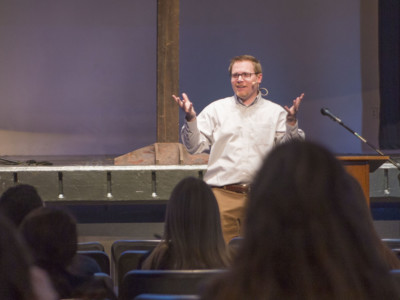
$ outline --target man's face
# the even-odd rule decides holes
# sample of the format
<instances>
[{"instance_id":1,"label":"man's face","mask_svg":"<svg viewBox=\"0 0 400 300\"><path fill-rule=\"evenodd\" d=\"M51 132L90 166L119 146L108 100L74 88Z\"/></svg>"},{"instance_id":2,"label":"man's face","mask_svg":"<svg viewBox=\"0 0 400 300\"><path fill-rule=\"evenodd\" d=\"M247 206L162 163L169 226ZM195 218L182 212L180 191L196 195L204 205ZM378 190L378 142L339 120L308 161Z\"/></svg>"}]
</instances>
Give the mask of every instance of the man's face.
<instances>
[{"instance_id":1,"label":"man's face","mask_svg":"<svg viewBox=\"0 0 400 300\"><path fill-rule=\"evenodd\" d=\"M252 62L248 61L238 61L233 64L231 74L231 82L233 90L238 97L244 102L250 100L250 101L254 100L258 93L259 85L262 79L262 74L254 74L254 67Z\"/></svg>"}]
</instances>

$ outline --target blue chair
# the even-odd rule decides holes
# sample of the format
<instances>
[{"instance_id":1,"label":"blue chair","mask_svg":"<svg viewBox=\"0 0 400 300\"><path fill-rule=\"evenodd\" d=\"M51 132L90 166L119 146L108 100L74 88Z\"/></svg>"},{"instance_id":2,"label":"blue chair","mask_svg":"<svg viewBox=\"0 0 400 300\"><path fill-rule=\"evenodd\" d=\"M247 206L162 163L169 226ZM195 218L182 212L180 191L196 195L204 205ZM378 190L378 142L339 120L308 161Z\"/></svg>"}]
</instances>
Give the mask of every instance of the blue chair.
<instances>
[{"instance_id":1,"label":"blue chair","mask_svg":"<svg viewBox=\"0 0 400 300\"><path fill-rule=\"evenodd\" d=\"M393 269L395 270L390 270L390 272L394 279L398 284L400 287L400 270L398 269Z\"/></svg>"},{"instance_id":2,"label":"blue chair","mask_svg":"<svg viewBox=\"0 0 400 300\"><path fill-rule=\"evenodd\" d=\"M118 277L119 270L118 269L118 262L120 257L122 253L129 250L152 251L160 242L160 240L117 240L112 243L111 248L111 261L113 266L112 271L113 271L112 276L115 282L119 282L123 279Z\"/></svg>"},{"instance_id":3,"label":"blue chair","mask_svg":"<svg viewBox=\"0 0 400 300\"><path fill-rule=\"evenodd\" d=\"M95 260L98 264L100 268L101 272L105 273L109 275L110 275L110 261L109 257L106 252L102 251L94 250L90 250L92 251L77 251L77 254L88 256Z\"/></svg>"},{"instance_id":4,"label":"blue chair","mask_svg":"<svg viewBox=\"0 0 400 300\"><path fill-rule=\"evenodd\" d=\"M89 242L79 242L77 245L77 250L80 251L90 251L94 250L101 251L105 252L105 248L104 245L97 241L93 241Z\"/></svg>"},{"instance_id":5,"label":"blue chair","mask_svg":"<svg viewBox=\"0 0 400 300\"><path fill-rule=\"evenodd\" d=\"M389 248L393 249L396 248L400 248L400 239L392 238L384 238L386 239L382 239L382 242L386 244Z\"/></svg>"},{"instance_id":6,"label":"blue chair","mask_svg":"<svg viewBox=\"0 0 400 300\"><path fill-rule=\"evenodd\" d=\"M228 250L232 256L233 257L237 254L239 249L243 243L243 237L235 237L229 241L228 246Z\"/></svg>"},{"instance_id":7,"label":"blue chair","mask_svg":"<svg viewBox=\"0 0 400 300\"><path fill-rule=\"evenodd\" d=\"M134 300L200 300L200 296L196 295L176 295L158 294L142 294L134 298Z\"/></svg>"},{"instance_id":8,"label":"blue chair","mask_svg":"<svg viewBox=\"0 0 400 300\"><path fill-rule=\"evenodd\" d=\"M154 249L160 242L162 240L117 240L112 243L111 248L111 255L113 263L116 265L120 256L124 251L131 250L141 250L150 251Z\"/></svg>"},{"instance_id":9,"label":"blue chair","mask_svg":"<svg viewBox=\"0 0 400 300\"><path fill-rule=\"evenodd\" d=\"M213 270L137 270L129 271L124 277L121 285L119 288L119 300L131 300L142 294L184 295L199 295L201 288L207 281L224 272L226 270L215 269Z\"/></svg>"},{"instance_id":10,"label":"blue chair","mask_svg":"<svg viewBox=\"0 0 400 300\"><path fill-rule=\"evenodd\" d=\"M125 275L127 273L132 270L139 269L139 265L142 260L149 252L145 250L127 250L122 253L119 258L117 262L117 268L116 266L117 274L118 286L120 286Z\"/></svg>"}]
</instances>

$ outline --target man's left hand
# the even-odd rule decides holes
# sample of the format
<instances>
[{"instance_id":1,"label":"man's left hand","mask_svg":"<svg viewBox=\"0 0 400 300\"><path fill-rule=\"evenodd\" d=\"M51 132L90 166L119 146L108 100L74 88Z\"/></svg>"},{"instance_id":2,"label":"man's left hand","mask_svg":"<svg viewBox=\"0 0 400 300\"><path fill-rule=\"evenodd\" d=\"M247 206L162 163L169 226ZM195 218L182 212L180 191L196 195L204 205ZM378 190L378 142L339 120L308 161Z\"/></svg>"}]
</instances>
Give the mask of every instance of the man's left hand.
<instances>
[{"instance_id":1,"label":"man's left hand","mask_svg":"<svg viewBox=\"0 0 400 300\"><path fill-rule=\"evenodd\" d=\"M288 124L293 126L296 124L297 120L296 116L301 102L304 96L304 94L303 92L300 96L293 100L293 104L289 109L289 107L285 105L284 108L287 112L287 122Z\"/></svg>"}]
</instances>

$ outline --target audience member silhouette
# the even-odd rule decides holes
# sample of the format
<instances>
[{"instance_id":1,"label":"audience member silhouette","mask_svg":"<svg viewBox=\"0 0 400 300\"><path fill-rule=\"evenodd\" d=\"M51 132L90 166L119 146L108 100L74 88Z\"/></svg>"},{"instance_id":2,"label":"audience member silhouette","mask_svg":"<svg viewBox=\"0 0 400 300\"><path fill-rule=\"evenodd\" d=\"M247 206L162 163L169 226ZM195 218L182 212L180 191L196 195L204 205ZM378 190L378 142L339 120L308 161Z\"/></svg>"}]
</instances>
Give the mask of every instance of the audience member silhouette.
<instances>
[{"instance_id":1,"label":"audience member silhouette","mask_svg":"<svg viewBox=\"0 0 400 300\"><path fill-rule=\"evenodd\" d=\"M18 228L26 215L37 208L43 207L44 203L36 190L33 186L26 184L20 184L6 190L2 195L0 199L0 211L2 212L14 222ZM102 272L98 264L94 259L88 256L77 254L68 268L69 271L76 274L89 275L93 275L98 272Z\"/></svg>"},{"instance_id":2,"label":"audience member silhouette","mask_svg":"<svg viewBox=\"0 0 400 300\"><path fill-rule=\"evenodd\" d=\"M91 299L101 299L110 292L105 285L102 294L98 289L99 283L94 276L87 276L80 274L73 274L67 270L76 255L77 247L77 226L76 221L70 214L63 210L49 207L43 207L33 211L25 217L21 225L20 229L28 245L32 251L36 265L47 272L61 298L69 298L74 297L81 298L85 298L87 293L92 293L95 289L96 297Z\"/></svg>"},{"instance_id":3,"label":"audience member silhouette","mask_svg":"<svg viewBox=\"0 0 400 300\"><path fill-rule=\"evenodd\" d=\"M142 269L169 269L173 270L196 269L206 269L223 268L227 266L229 261L222 233L219 210L215 197L211 189L203 180L192 177L187 177L179 182L173 190L167 206L164 230L163 241L156 247L142 264Z\"/></svg>"},{"instance_id":4,"label":"audience member silhouette","mask_svg":"<svg viewBox=\"0 0 400 300\"><path fill-rule=\"evenodd\" d=\"M5 216L1 213L0 218L0 300L56 300L58 297L52 286L46 273L33 265L33 261L28 249L19 233L12 222Z\"/></svg>"},{"instance_id":5,"label":"audience member silhouette","mask_svg":"<svg viewBox=\"0 0 400 300\"><path fill-rule=\"evenodd\" d=\"M276 147L266 158L253 183L247 210L243 243L233 263L232 269L208 287L203 295L203 299L336 299L400 299L398 287L389 272L389 268L382 254L382 244L373 227L371 217L364 198L360 193L360 188L345 170L340 162L325 148L314 143L295 141Z\"/></svg>"},{"instance_id":6,"label":"audience member silhouette","mask_svg":"<svg viewBox=\"0 0 400 300\"><path fill-rule=\"evenodd\" d=\"M36 189L32 186L27 184L19 184L9 188L4 192L0 198L0 211L4 213L10 220L14 222L17 227L19 226L23 219L28 213L37 208L44 206L44 204Z\"/></svg>"}]
</instances>

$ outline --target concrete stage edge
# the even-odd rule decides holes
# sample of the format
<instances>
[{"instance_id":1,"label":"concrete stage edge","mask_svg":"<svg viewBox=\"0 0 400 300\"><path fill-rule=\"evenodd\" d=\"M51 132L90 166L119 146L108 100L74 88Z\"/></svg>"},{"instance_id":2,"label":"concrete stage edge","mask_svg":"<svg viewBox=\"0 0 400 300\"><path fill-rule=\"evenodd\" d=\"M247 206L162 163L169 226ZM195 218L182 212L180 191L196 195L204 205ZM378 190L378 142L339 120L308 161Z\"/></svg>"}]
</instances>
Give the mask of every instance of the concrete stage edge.
<instances>
[{"instance_id":1,"label":"concrete stage edge","mask_svg":"<svg viewBox=\"0 0 400 300\"><path fill-rule=\"evenodd\" d=\"M173 188L184 177L191 176L202 178L207 165L155 165L133 166L114 166L114 156L73 156L11 157L2 157L7 161L15 162L19 165L0 165L0 194L8 188L17 184L29 184L35 186L47 206L59 207L71 211L78 221L80 239L84 241L92 239L105 240L125 238L146 239L153 239L162 235L166 204ZM49 162L53 165L42 165Z\"/></svg>"},{"instance_id":2,"label":"concrete stage edge","mask_svg":"<svg viewBox=\"0 0 400 300\"><path fill-rule=\"evenodd\" d=\"M78 220L81 236L112 236L124 238L153 238L162 235L165 209L170 194L174 186L184 177L191 176L202 178L206 170L206 165L154 165L132 166L115 166L113 156L77 156L17 157L9 157L2 158L18 163L18 165L0 165L0 194L8 188L17 184L30 184L36 187L40 195L47 205L65 208L71 211ZM385 163L370 175L370 188L371 210L378 233L384 238L400 238L400 179L399 170L389 163ZM48 161L53 165L42 165Z\"/></svg>"}]
</instances>

